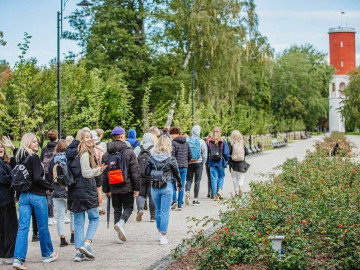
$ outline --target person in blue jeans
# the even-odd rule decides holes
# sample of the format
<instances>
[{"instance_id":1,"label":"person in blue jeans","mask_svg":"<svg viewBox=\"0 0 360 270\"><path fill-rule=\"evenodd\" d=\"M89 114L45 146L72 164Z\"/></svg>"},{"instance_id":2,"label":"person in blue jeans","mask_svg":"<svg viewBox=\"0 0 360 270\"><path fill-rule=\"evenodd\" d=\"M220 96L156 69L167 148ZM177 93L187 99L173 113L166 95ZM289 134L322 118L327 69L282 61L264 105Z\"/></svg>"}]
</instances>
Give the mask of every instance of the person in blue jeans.
<instances>
[{"instance_id":1,"label":"person in blue jeans","mask_svg":"<svg viewBox=\"0 0 360 270\"><path fill-rule=\"evenodd\" d=\"M214 200L223 199L222 191L224 183L225 171L229 157L230 151L227 142L221 136L221 131L220 127L215 127L212 134L211 138L207 141L208 151L208 166L210 169L211 183L212 189L212 193L214 197Z\"/></svg>"},{"instance_id":2,"label":"person in blue jeans","mask_svg":"<svg viewBox=\"0 0 360 270\"><path fill-rule=\"evenodd\" d=\"M16 156L16 161L19 166L25 165L25 169L21 171L28 173L30 177L31 185L29 188L23 188L23 192L20 193L19 202L19 226L17 234L14 256L13 268L23 270L27 269L25 263L28 245L28 233L30 225L30 219L33 210L36 216L38 226L40 243L43 262L48 263L57 259L58 255L53 249L53 247L48 227L48 209L46 195L53 192L53 187L44 177L44 169L39 157L37 154L39 147L36 135L32 133L26 133L22 138Z\"/></svg>"},{"instance_id":3,"label":"person in blue jeans","mask_svg":"<svg viewBox=\"0 0 360 270\"><path fill-rule=\"evenodd\" d=\"M192 152L188 142L185 137L180 135L181 131L179 127L170 127L170 135L172 138L172 150L171 155L176 159L178 166L180 174L182 186L185 186L187 171L189 163L192 158ZM178 210L182 210L183 201L184 193L183 189L179 190L178 195L177 193L175 185L173 185L173 190L172 209L176 209L176 200L178 204Z\"/></svg>"},{"instance_id":4,"label":"person in blue jeans","mask_svg":"<svg viewBox=\"0 0 360 270\"><path fill-rule=\"evenodd\" d=\"M76 262L80 262L89 259L94 259L95 255L90 247L93 241L95 233L97 229L99 221L98 200L98 193L94 177L102 174L106 166L102 164L96 165L94 147L94 143L91 134L88 130L82 130L78 132L76 139L70 144L66 150L66 156L70 170L75 179L77 179L76 184L68 188L68 209L74 213L74 235L76 254L74 260ZM84 237L85 216L85 212L87 213L89 221L88 229Z\"/></svg>"},{"instance_id":5,"label":"person in blue jeans","mask_svg":"<svg viewBox=\"0 0 360 270\"><path fill-rule=\"evenodd\" d=\"M182 191L182 184L178 167L175 157L171 156L172 146L170 139L166 136L160 136L159 138L154 152L149 159L145 171L145 175L150 176L152 197L156 207L156 224L158 231L158 238L160 242L160 245L164 245L168 243L166 236L169 222L170 209L173 193L172 180L174 177L177 181L177 188ZM162 181L161 185L157 185L158 182L154 181L155 178L159 179L160 174Z\"/></svg>"}]
</instances>

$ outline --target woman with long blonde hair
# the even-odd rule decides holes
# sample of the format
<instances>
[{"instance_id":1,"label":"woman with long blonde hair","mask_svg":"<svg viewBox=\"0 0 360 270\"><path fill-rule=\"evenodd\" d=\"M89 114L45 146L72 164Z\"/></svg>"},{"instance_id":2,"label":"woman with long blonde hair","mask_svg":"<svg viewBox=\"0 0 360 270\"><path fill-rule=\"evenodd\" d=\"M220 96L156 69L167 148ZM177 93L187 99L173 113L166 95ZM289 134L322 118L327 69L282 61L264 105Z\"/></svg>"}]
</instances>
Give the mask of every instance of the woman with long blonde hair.
<instances>
[{"instance_id":1,"label":"woman with long blonde hair","mask_svg":"<svg viewBox=\"0 0 360 270\"><path fill-rule=\"evenodd\" d=\"M90 246L93 240L99 222L98 201L98 194L94 177L102 174L106 166L101 164L97 165L95 159L94 143L90 131L86 130L82 130L78 132L76 139L66 148L66 155L71 172L75 179L77 179L75 185L68 188L68 209L74 213L74 233L76 254L74 261L79 262L89 259L94 259L95 257ZM88 215L89 223L86 235L86 238L84 237L85 213Z\"/></svg>"},{"instance_id":2,"label":"woman with long blonde hair","mask_svg":"<svg viewBox=\"0 0 360 270\"><path fill-rule=\"evenodd\" d=\"M212 193L214 197L214 200L223 199L222 191L224 183L225 171L226 166L227 168L227 162L229 159L229 148L227 142L222 138L221 133L221 128L216 126L213 130L211 138L207 141L209 159L208 157L208 166L210 169L211 183L212 189Z\"/></svg>"},{"instance_id":3,"label":"woman with long blonde hair","mask_svg":"<svg viewBox=\"0 0 360 270\"><path fill-rule=\"evenodd\" d=\"M19 203L19 227L16 242L13 267L16 269L27 269L25 264L28 242L28 234L31 214L34 209L36 217L39 231L40 244L43 262L47 263L56 260L58 255L53 249L53 247L48 227L48 211L46 195L51 192L53 192L53 188L51 184L45 180L45 173L44 168L38 155L39 146L36 135L32 133L26 133L22 138L16 156L17 165L21 170L24 175L29 175L29 182L32 184L25 184L20 194Z\"/></svg>"},{"instance_id":4,"label":"woman with long blonde hair","mask_svg":"<svg viewBox=\"0 0 360 270\"><path fill-rule=\"evenodd\" d=\"M245 161L246 150L242 134L238 130L234 130L231 135L229 139L230 157L229 163L230 169L231 174L233 181L235 196L241 196L245 178L245 173L244 169Z\"/></svg>"},{"instance_id":5,"label":"woman with long blonde hair","mask_svg":"<svg viewBox=\"0 0 360 270\"><path fill-rule=\"evenodd\" d=\"M181 180L179 171L175 157L171 157L172 147L171 140L166 136L159 136L154 152L149 159L147 165L145 172L145 175L150 176L151 190L152 197L156 207L156 223L158 231L158 238L160 242L160 245L164 245L168 243L166 236L168 227L173 191L172 179L176 178L179 190L183 189L182 188Z\"/></svg>"}]
</instances>

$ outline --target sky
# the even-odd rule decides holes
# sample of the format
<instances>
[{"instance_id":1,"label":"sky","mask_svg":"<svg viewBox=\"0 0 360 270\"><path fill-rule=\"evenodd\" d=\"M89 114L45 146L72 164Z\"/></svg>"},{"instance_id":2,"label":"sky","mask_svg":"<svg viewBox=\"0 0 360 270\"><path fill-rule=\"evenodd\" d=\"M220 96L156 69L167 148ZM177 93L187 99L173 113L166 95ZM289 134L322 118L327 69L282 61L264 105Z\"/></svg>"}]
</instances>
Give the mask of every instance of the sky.
<instances>
[{"instance_id":1,"label":"sky","mask_svg":"<svg viewBox=\"0 0 360 270\"><path fill-rule=\"evenodd\" d=\"M269 43L275 50L276 54L294 44L300 45L308 43L325 53L329 52L328 30L333 27L344 26L353 27L357 30L356 39L357 67L360 65L360 0L254 0L257 6L256 11L259 18L259 31L268 38ZM40 65L46 65L56 57L57 27L57 12L60 8L60 0L0 0L0 30L4 32L4 39L8 42L5 47L0 46L0 60L5 59L12 67L18 59L20 52L17 46L23 39L24 31L32 36L28 53L28 57L35 57ZM61 40L61 49L62 55L70 50L76 53L81 50L74 41ZM68 0L64 13L65 17L77 8L76 4L81 0ZM72 30L64 18L63 30ZM341 16L341 10L346 13Z\"/></svg>"}]
</instances>

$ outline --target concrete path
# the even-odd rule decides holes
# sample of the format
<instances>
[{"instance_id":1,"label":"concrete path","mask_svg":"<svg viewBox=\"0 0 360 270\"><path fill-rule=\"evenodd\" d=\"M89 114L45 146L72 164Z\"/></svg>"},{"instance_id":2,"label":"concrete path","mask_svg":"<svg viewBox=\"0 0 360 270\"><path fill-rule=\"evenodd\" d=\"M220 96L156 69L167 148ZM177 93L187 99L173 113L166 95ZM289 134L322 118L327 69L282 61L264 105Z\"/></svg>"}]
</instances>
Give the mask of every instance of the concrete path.
<instances>
[{"instance_id":1,"label":"concrete path","mask_svg":"<svg viewBox=\"0 0 360 270\"><path fill-rule=\"evenodd\" d=\"M78 263L73 262L75 253L74 246L70 246L63 248L59 248L59 240L57 233L56 226L51 226L50 230L55 250L59 253L59 257L58 261L48 264L42 264L39 243L35 243L29 242L29 246L26 263L29 269L49 269L53 270L78 269L124 269L128 270L137 269L153 269L152 265L162 258L170 253L173 248L180 244L184 237L190 237L188 226L193 225L187 222L187 217L194 217L201 218L205 216L210 216L216 218L222 206L219 206L217 202L206 198L207 192L207 180L205 170L204 172L200 191L200 206L188 206L184 205L182 211L171 211L168 238L170 243L164 246L160 246L157 237L157 232L155 223L150 222L150 215L147 210L143 217L143 221L139 223L135 221L136 213L136 207L131 217L125 227L128 240L125 244L120 245L116 243L116 234L113 228L113 216L111 216L111 224L110 229L106 229L106 216L101 216L100 222L92 248L96 257L96 261L89 261ZM265 173L274 172L273 168L281 164L288 158L292 158L296 157L300 159L304 158L308 149L313 149L316 140L322 139L318 135L309 139L295 142L284 148L268 151L258 156L246 158L251 165L246 177L245 191L249 189L248 181L261 181L264 179L258 174ZM234 192L230 173L227 169L224 186L224 193L225 197L230 198L230 192ZM13 269L9 266L0 266L0 270ZM70 232L68 227L67 239L69 240ZM29 233L29 240L32 234ZM106 209L105 202L103 208Z\"/></svg>"}]
</instances>

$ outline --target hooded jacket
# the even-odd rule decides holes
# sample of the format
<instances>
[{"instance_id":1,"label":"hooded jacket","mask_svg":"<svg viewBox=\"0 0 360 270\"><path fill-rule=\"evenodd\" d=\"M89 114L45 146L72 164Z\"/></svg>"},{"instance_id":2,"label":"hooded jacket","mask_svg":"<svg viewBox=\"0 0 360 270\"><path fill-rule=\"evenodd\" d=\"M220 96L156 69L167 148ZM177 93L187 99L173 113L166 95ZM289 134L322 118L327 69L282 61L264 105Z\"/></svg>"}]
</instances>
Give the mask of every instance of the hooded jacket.
<instances>
[{"instance_id":1,"label":"hooded jacket","mask_svg":"<svg viewBox=\"0 0 360 270\"><path fill-rule=\"evenodd\" d=\"M152 170L160 170L162 167L162 170L167 181L168 182L172 182L172 179L175 178L177 182L177 186L180 190L182 187L181 179L177 162L175 157L171 156L170 155L166 153L161 153L163 154L153 154L150 158L147 165L145 172L145 175L150 176Z\"/></svg>"},{"instance_id":2,"label":"hooded jacket","mask_svg":"<svg viewBox=\"0 0 360 270\"><path fill-rule=\"evenodd\" d=\"M4 206L11 203L14 204L14 192L11 187L12 180L11 173L11 168L9 164L4 162L0 157L0 207Z\"/></svg>"},{"instance_id":3,"label":"hooded jacket","mask_svg":"<svg viewBox=\"0 0 360 270\"><path fill-rule=\"evenodd\" d=\"M110 155L120 151L124 150L122 153L125 158L127 170L126 178L124 182L121 186L110 186L108 176L106 169L102 175L103 185L103 191L106 193L110 192L114 194L124 194L140 190L140 183L141 179L140 176L139 167L136 156L133 150L127 146L125 142L118 140L108 143L107 148L108 152L104 154L102 159L102 163L108 164L110 157Z\"/></svg>"},{"instance_id":4,"label":"hooded jacket","mask_svg":"<svg viewBox=\"0 0 360 270\"><path fill-rule=\"evenodd\" d=\"M195 139L199 139L200 143L200 150L201 154L199 159L195 161L191 161L190 163L206 163L207 159L208 151L207 153L207 148L206 144L204 140L200 138L201 128L199 125L195 125L192 129L191 133L192 135L191 137Z\"/></svg>"},{"instance_id":5,"label":"hooded jacket","mask_svg":"<svg viewBox=\"0 0 360 270\"><path fill-rule=\"evenodd\" d=\"M173 147L171 155L176 158L178 166L178 168L188 168L189 161L190 161L192 157L192 153L189 145L184 136L179 136L172 140L172 147Z\"/></svg>"},{"instance_id":6,"label":"hooded jacket","mask_svg":"<svg viewBox=\"0 0 360 270\"><path fill-rule=\"evenodd\" d=\"M136 137L137 136L136 131L135 129L129 129L128 134L128 138L129 139L125 140L129 142L131 147L134 149L138 146L140 145L140 141L137 140Z\"/></svg>"},{"instance_id":7,"label":"hooded jacket","mask_svg":"<svg viewBox=\"0 0 360 270\"><path fill-rule=\"evenodd\" d=\"M76 180L76 184L68 188L68 199L67 201L68 209L74 213L78 213L98 207L98 194L96 186L95 178L84 178L82 175L80 160L78 153L78 147L80 142L77 140L75 140L67 147L66 152L67 163L71 172L73 176Z\"/></svg>"},{"instance_id":8,"label":"hooded jacket","mask_svg":"<svg viewBox=\"0 0 360 270\"><path fill-rule=\"evenodd\" d=\"M154 136L150 133L145 133L143 136L142 140L144 149L148 149L149 147L153 146L150 151L152 154L154 151L155 147L155 143ZM141 151L141 148L139 144L134 150L136 156L137 158Z\"/></svg>"},{"instance_id":9,"label":"hooded jacket","mask_svg":"<svg viewBox=\"0 0 360 270\"><path fill-rule=\"evenodd\" d=\"M57 142L48 142L46 146L42 149L40 158L42 162L44 158L44 154L49 151L53 151L51 152L55 153L55 149L57 145Z\"/></svg>"}]
</instances>

